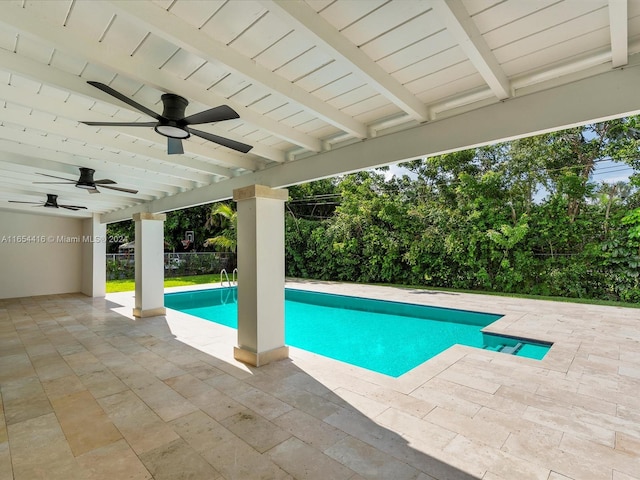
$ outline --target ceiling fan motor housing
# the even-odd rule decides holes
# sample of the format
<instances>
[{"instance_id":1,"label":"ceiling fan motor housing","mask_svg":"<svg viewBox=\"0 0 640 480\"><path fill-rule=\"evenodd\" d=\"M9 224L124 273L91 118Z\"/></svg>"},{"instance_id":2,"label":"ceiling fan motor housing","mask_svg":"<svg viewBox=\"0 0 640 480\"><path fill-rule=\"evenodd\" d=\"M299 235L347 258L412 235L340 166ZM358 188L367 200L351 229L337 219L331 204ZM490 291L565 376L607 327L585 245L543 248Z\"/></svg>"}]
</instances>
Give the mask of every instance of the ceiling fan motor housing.
<instances>
[{"instance_id":1,"label":"ceiling fan motor housing","mask_svg":"<svg viewBox=\"0 0 640 480\"><path fill-rule=\"evenodd\" d=\"M58 208L57 199L58 195L52 194L47 194L47 199L44 205L45 207Z\"/></svg>"},{"instance_id":2,"label":"ceiling fan motor housing","mask_svg":"<svg viewBox=\"0 0 640 480\"><path fill-rule=\"evenodd\" d=\"M95 189L95 183L93 177L95 170L88 168L80 167L80 177L75 186L79 188L90 189Z\"/></svg>"},{"instance_id":3,"label":"ceiling fan motor housing","mask_svg":"<svg viewBox=\"0 0 640 480\"><path fill-rule=\"evenodd\" d=\"M164 136L172 138L178 138L182 139L191 137L184 121L186 108L188 104L187 100L179 95L171 94L163 94L161 97L164 107L162 117L164 117L154 128L155 131Z\"/></svg>"}]
</instances>

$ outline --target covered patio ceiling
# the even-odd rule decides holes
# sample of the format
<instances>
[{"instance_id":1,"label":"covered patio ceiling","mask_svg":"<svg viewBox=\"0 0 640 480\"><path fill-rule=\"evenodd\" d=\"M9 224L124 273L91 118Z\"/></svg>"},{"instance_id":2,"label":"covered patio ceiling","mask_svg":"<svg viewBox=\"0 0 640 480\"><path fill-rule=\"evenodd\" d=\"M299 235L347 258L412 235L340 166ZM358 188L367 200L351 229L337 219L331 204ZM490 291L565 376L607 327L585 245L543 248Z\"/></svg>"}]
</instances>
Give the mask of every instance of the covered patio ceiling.
<instances>
[{"instance_id":1,"label":"covered patio ceiling","mask_svg":"<svg viewBox=\"0 0 640 480\"><path fill-rule=\"evenodd\" d=\"M38 213L84 217L99 213L102 223L130 219L135 212L161 212L229 198L235 188L258 183L275 188L348 172L613 117L640 112L640 2L621 0L209 0L101 1L69 0L3 0L0 30L0 210L36 212L30 204L9 203L9 199L36 203L57 194L59 203L86 206L87 210L37 209ZM158 114L162 112L161 94L174 93L189 100L186 116L224 104L234 109L241 118L197 126L200 130L253 146L246 155L195 136L184 141L184 154L167 154L167 140L151 127L91 126L80 122L154 122L151 117L86 82L100 82ZM32 183L57 180L41 174L77 180L80 167L95 169L95 179L112 179L122 188L139 190L137 194L102 188L97 196L70 185Z\"/></svg>"}]
</instances>

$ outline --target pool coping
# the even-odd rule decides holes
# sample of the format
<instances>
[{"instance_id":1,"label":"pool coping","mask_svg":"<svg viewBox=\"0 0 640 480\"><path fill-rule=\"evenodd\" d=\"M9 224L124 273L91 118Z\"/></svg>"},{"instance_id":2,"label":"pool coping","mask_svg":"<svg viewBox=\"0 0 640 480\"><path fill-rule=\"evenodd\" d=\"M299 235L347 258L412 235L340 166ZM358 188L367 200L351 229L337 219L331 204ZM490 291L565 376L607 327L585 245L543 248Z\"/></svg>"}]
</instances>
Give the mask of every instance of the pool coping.
<instances>
[{"instance_id":1,"label":"pool coping","mask_svg":"<svg viewBox=\"0 0 640 480\"><path fill-rule=\"evenodd\" d=\"M501 315L499 319L480 331L497 335L527 339L533 341L552 344L551 348L543 360L521 357L459 344L454 345L398 377L393 377L364 368L297 348L289 345L289 358L294 361L304 359L308 363L313 363L330 370L337 365L346 373L353 375L380 386L393 389L401 393L408 394L429 379L434 378L454 363L467 355L482 352L490 357L497 356L496 358L508 357L517 364L536 366L563 370L567 365L562 360L567 351L555 353L554 349L557 339L550 335L532 337L526 332L515 327L524 314L512 312L503 312L496 310L485 312L480 309L471 309L448 305L437 305L421 302L411 302L400 300L390 300L390 301L462 310ZM344 287L352 284L337 282L297 279L287 279L285 288L363 298L376 298L350 292ZM224 288L229 287L217 283L165 288L165 293L175 293ZM186 315L199 321L203 319L168 308L174 314ZM225 355L225 360L240 364L237 359ZM380 287L368 285L352 285L357 287L390 288L395 287ZM214 325L229 329L235 334L236 330L213 322ZM336 287L344 291L334 291ZM244 368L249 368L245 363Z\"/></svg>"}]
</instances>

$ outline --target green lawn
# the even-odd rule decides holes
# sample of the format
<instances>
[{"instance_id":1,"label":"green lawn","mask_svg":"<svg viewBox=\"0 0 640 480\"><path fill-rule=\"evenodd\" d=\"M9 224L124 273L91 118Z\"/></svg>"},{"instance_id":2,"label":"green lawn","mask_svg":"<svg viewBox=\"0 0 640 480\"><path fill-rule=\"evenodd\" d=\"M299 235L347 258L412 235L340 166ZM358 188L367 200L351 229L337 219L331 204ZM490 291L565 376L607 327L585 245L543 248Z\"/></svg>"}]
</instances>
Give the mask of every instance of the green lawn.
<instances>
[{"instance_id":1,"label":"green lawn","mask_svg":"<svg viewBox=\"0 0 640 480\"><path fill-rule=\"evenodd\" d=\"M193 285L212 283L220 283L220 274L210 274L208 275L203 275L179 277L165 278L164 283L165 288L170 287ZM132 279L125 279L123 280L111 280L106 282L106 293L112 293L130 291L135 290L135 281Z\"/></svg>"},{"instance_id":2,"label":"green lawn","mask_svg":"<svg viewBox=\"0 0 640 480\"><path fill-rule=\"evenodd\" d=\"M387 284L390 286L401 288L414 288L428 290L490 295L542 300L546 300L563 302L633 308L640 308L640 304L615 301L592 299L553 297L519 294L515 294L495 292L446 289L431 287L409 286L405 285ZM165 288L170 287L193 285L212 283L220 283L220 274L208 274L210 275L187 276L181 277L165 278L164 283ZM106 282L106 293L112 293L135 290L135 283L133 279L125 280L112 280Z\"/></svg>"}]
</instances>

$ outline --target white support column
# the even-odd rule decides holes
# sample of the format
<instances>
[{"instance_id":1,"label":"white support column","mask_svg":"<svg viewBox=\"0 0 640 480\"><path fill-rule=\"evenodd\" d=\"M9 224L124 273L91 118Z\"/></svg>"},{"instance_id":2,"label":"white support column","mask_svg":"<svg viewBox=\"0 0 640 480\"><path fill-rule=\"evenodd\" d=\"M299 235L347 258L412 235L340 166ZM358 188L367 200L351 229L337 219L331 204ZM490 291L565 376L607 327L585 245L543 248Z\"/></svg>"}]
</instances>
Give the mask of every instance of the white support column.
<instances>
[{"instance_id":1,"label":"white support column","mask_svg":"<svg viewBox=\"0 0 640 480\"><path fill-rule=\"evenodd\" d=\"M164 306L164 222L166 218L165 214L137 213L132 216L135 223L135 307L133 311L133 315L140 318L163 315L167 312Z\"/></svg>"},{"instance_id":2,"label":"white support column","mask_svg":"<svg viewBox=\"0 0 640 480\"><path fill-rule=\"evenodd\" d=\"M238 345L234 350L234 358L248 364L259 366L288 357L289 349L284 343L284 205L289 192L285 189L273 189L258 184L234 190L233 198L237 203L237 224L238 284Z\"/></svg>"},{"instance_id":3,"label":"white support column","mask_svg":"<svg viewBox=\"0 0 640 480\"><path fill-rule=\"evenodd\" d=\"M99 215L95 214L92 218L82 220L82 281L81 290L83 294L93 297L101 297L105 296L106 280L106 224L99 223Z\"/></svg>"}]
</instances>

